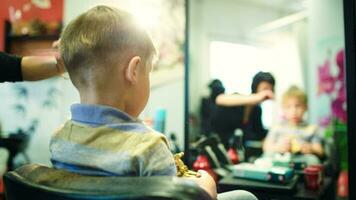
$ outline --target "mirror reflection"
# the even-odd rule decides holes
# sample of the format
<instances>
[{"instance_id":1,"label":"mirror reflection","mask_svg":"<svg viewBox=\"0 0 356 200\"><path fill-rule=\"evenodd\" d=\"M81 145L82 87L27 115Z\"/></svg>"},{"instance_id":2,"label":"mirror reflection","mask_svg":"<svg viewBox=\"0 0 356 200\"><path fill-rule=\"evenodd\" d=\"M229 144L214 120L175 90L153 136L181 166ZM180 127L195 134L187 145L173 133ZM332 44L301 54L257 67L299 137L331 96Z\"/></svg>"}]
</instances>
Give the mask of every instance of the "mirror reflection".
<instances>
[{"instance_id":1,"label":"mirror reflection","mask_svg":"<svg viewBox=\"0 0 356 200\"><path fill-rule=\"evenodd\" d=\"M217 1L202 0L190 2L190 23L189 104L191 124L189 134L191 161L198 169L201 162L208 162L218 180L223 182L223 187L250 187L226 178L231 171L235 178L264 179L256 176L257 171L264 169L273 169L277 166L290 166L296 174L301 173L307 178L311 167L321 166L332 182L347 172L346 111L344 34L342 1L285 1L281 0L275 1ZM293 175L280 181L293 180ZM307 187L312 188L307 180L304 181ZM282 175L290 173L283 170ZM327 187L319 183L320 187Z\"/></svg>"}]
</instances>

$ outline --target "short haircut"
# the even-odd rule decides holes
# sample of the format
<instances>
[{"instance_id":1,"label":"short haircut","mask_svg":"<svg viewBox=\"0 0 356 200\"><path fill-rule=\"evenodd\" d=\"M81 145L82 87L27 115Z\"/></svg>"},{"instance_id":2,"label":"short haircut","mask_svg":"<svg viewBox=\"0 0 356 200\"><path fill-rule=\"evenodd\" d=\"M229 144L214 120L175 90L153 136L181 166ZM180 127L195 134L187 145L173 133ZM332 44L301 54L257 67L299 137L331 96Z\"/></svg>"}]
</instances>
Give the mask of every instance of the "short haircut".
<instances>
[{"instance_id":1,"label":"short haircut","mask_svg":"<svg viewBox=\"0 0 356 200\"><path fill-rule=\"evenodd\" d=\"M129 13L119 9L106 6L97 6L80 15L69 23L62 32L60 46L60 53L72 81L75 86L85 86L90 79L88 79L88 73L93 72L98 65L112 66L132 56L138 55L145 59L153 55L156 51L151 39L147 32L138 24L133 16Z\"/></svg>"},{"instance_id":2,"label":"short haircut","mask_svg":"<svg viewBox=\"0 0 356 200\"><path fill-rule=\"evenodd\" d=\"M258 86L261 82L266 82L271 84L274 89L275 84L275 80L272 74L268 72L263 72L261 71L254 75L251 86L251 92L256 94Z\"/></svg>"},{"instance_id":3,"label":"short haircut","mask_svg":"<svg viewBox=\"0 0 356 200\"><path fill-rule=\"evenodd\" d=\"M283 94L282 99L282 104L284 105L288 99L292 98L296 98L297 99L301 102L306 106L307 106L307 96L304 91L296 86L292 86Z\"/></svg>"}]
</instances>

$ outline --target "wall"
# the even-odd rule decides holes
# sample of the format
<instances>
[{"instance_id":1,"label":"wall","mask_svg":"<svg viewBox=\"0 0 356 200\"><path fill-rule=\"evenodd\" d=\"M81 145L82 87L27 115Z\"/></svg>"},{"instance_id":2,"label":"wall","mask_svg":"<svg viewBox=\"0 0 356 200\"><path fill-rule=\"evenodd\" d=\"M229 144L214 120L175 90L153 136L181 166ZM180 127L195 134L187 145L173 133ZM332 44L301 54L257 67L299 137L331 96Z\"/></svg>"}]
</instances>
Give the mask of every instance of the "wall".
<instances>
[{"instance_id":1,"label":"wall","mask_svg":"<svg viewBox=\"0 0 356 200\"><path fill-rule=\"evenodd\" d=\"M51 1L51 8L47 9L41 9L34 6L32 6L30 11L28 12L22 12L22 19L24 20L28 20L32 19L37 18L43 21L49 22L54 21L62 21L63 17L63 0L54 0L56 1ZM1 1L0 12L0 51L4 51L4 22L5 20L9 20L9 10L10 6L12 6L16 9L18 9L22 10L25 4L29 3L31 1L27 0L9 0L5 1Z\"/></svg>"},{"instance_id":2,"label":"wall","mask_svg":"<svg viewBox=\"0 0 356 200\"><path fill-rule=\"evenodd\" d=\"M14 133L19 129L27 130L31 124L32 120L40 120L35 132L31 137L27 152L32 162L48 165L50 164L49 157L50 157L49 146L49 141L50 137L54 132L69 116L69 106L74 102L78 102L78 94L74 89L69 80L59 77L37 82L7 83L2 83L0 86L0 96L5 97L1 99L0 110L0 122L2 126L2 133L4 136ZM21 92L15 88L26 88L26 96L22 96L17 93ZM46 105L46 101L51 95L53 106ZM16 106L22 104L25 108L24 112L21 112L21 109L17 109ZM24 161L20 155L17 161ZM54 90L56 92L50 92Z\"/></svg>"},{"instance_id":3,"label":"wall","mask_svg":"<svg viewBox=\"0 0 356 200\"><path fill-rule=\"evenodd\" d=\"M158 107L159 108L164 108L167 110L166 127L166 133L168 137L172 133L176 134L178 144L181 150L183 149L184 139L184 103L183 101L184 93L183 94L184 83L182 79L175 81L168 84L162 85L155 88L151 91L150 97L147 105L143 113L142 112L142 117L153 117Z\"/></svg>"}]
</instances>

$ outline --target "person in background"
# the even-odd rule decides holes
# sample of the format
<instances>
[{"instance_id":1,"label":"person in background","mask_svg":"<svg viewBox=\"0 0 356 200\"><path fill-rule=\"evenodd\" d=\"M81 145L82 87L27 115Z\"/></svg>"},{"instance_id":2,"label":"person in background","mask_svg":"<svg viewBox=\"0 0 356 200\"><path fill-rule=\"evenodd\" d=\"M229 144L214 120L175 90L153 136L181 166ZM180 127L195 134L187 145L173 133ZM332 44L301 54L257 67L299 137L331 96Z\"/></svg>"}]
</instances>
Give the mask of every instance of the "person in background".
<instances>
[{"instance_id":1,"label":"person in background","mask_svg":"<svg viewBox=\"0 0 356 200\"><path fill-rule=\"evenodd\" d=\"M307 110L307 96L302 90L295 86L292 86L283 94L282 105L284 120L283 122L272 127L268 134L264 143L263 149L265 154L284 153L302 154L308 164L317 164L320 162L318 158L323 157L324 153L320 137L318 133L318 126L309 124L303 120L304 115Z\"/></svg>"},{"instance_id":2,"label":"person in background","mask_svg":"<svg viewBox=\"0 0 356 200\"><path fill-rule=\"evenodd\" d=\"M62 60L60 59L58 55L48 56L28 56L20 57L2 52L0 52L0 82L6 82L29 81L33 81L45 79L54 76L63 74L65 70ZM53 43L53 48L58 48L59 41Z\"/></svg>"},{"instance_id":3,"label":"person in background","mask_svg":"<svg viewBox=\"0 0 356 200\"><path fill-rule=\"evenodd\" d=\"M211 126L211 119L212 115L215 111L217 105L216 104L216 97L221 94L224 94L225 90L225 89L222 82L218 79L215 79L210 82L208 86L210 90L210 96L202 99L200 112L201 120L201 131L204 135L208 135L212 133L213 131L212 127Z\"/></svg>"},{"instance_id":4,"label":"person in background","mask_svg":"<svg viewBox=\"0 0 356 200\"><path fill-rule=\"evenodd\" d=\"M265 72L258 72L253 78L250 95L232 94L221 94L216 97L216 101L217 107L212 115L211 122L213 131L219 135L223 143L228 150L229 146L229 140L233 137L235 129L242 129L244 136L244 142L248 140L253 140L262 141L267 134L267 130L263 126L261 118L262 114L262 110L259 104L265 100L274 98L274 90L275 80L271 73Z\"/></svg>"},{"instance_id":5,"label":"person in background","mask_svg":"<svg viewBox=\"0 0 356 200\"><path fill-rule=\"evenodd\" d=\"M155 131L143 123L137 118L146 105L150 92L150 73L153 67L153 60L156 55L156 51L151 39L145 30L139 26L131 14L122 10L106 6L97 6L82 14L69 23L62 33L60 45L60 53L72 82L79 92L80 96L80 103L71 106L71 117L51 138L50 144L51 160L54 167L81 174L103 176L177 176L177 170L174 158L169 149L167 139L164 135ZM190 177L213 198L217 198L215 182L206 171L200 171L201 177ZM257 199L251 194L244 191L237 192L241 199Z\"/></svg>"}]
</instances>

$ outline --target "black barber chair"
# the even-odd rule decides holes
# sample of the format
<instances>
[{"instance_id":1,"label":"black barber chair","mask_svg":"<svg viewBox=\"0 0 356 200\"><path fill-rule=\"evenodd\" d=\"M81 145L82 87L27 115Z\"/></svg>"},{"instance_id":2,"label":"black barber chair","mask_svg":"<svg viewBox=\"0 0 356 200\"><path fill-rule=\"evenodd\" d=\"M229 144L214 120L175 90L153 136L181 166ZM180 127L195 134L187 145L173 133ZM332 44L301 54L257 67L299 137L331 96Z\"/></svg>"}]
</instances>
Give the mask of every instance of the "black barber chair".
<instances>
[{"instance_id":1,"label":"black barber chair","mask_svg":"<svg viewBox=\"0 0 356 200\"><path fill-rule=\"evenodd\" d=\"M85 200L123 200L121 199L136 200L150 199L165 200L171 199L178 200L187 200L194 199L211 200L210 196L202 189L198 186L187 180L175 177L166 177L162 176L150 177L110 177L88 176L71 173L63 170L59 170L35 164L26 165L13 171L6 173L4 177L6 200L34 199L39 200Z\"/></svg>"},{"instance_id":2,"label":"black barber chair","mask_svg":"<svg viewBox=\"0 0 356 200\"><path fill-rule=\"evenodd\" d=\"M30 140L34 133L38 125L38 121L37 120L33 120L29 128L25 131L21 129L17 130L17 132L9 134L9 137L5 138L0 138L0 147L2 148L6 148L9 152L9 157L7 161L7 170L12 170L16 167L14 161L15 157L19 154L20 154L21 152L25 159L26 163L30 163L30 160L27 154L26 155L26 150L29 144Z\"/></svg>"},{"instance_id":3,"label":"black barber chair","mask_svg":"<svg viewBox=\"0 0 356 200\"><path fill-rule=\"evenodd\" d=\"M230 172L229 168L232 164L232 163L228 157L227 152L224 146L221 142L219 138L216 134L211 134L210 136L206 137L207 136L202 136L199 140L191 144L191 151L194 150L198 152L200 154L205 154L208 158L212 168L213 168L215 172L218 176L220 178L227 176Z\"/></svg>"}]
</instances>

